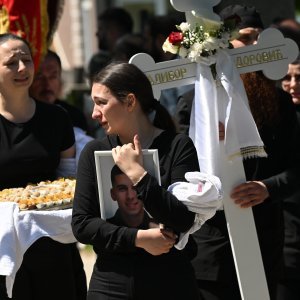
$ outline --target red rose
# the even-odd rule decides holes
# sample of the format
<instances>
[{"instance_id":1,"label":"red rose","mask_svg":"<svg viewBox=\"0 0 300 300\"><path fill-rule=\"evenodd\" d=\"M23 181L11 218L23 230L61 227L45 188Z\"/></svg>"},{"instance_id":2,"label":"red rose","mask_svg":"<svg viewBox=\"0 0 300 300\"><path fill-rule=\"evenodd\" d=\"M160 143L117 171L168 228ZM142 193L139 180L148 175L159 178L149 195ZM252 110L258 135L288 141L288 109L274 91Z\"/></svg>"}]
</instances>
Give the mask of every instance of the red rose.
<instances>
[{"instance_id":1,"label":"red rose","mask_svg":"<svg viewBox=\"0 0 300 300\"><path fill-rule=\"evenodd\" d=\"M169 42L174 45L178 45L182 42L183 38L183 34L180 32L171 32L168 38Z\"/></svg>"}]
</instances>

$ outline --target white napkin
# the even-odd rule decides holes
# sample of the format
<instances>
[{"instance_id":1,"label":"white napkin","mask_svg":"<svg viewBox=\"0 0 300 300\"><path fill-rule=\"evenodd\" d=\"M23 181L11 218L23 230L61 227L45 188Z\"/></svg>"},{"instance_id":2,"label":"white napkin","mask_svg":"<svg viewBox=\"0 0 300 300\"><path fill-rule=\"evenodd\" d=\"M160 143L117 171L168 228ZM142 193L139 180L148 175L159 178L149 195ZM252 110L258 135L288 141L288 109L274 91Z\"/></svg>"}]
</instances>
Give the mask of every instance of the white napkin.
<instances>
[{"instance_id":1,"label":"white napkin","mask_svg":"<svg viewBox=\"0 0 300 300\"><path fill-rule=\"evenodd\" d=\"M45 236L62 243L70 243L77 242L72 232L71 225L72 209L49 211L28 211L20 212L17 204L10 202L4 202L0 204L1 217L0 220L0 275L6 276L6 283L8 295L11 298L14 280L17 272L22 262L23 256L27 249L38 239Z\"/></svg>"},{"instance_id":2,"label":"white napkin","mask_svg":"<svg viewBox=\"0 0 300 300\"><path fill-rule=\"evenodd\" d=\"M179 240L175 247L180 250L184 248L188 240L189 235L198 230L205 222L207 220L213 217L218 209L222 206L222 202L223 192L221 188L221 183L218 177L199 172L188 172L184 175L188 182L177 182L169 186L168 190L175 195L178 200L183 202L187 206L189 210L195 212L195 218L193 226L186 232L180 234Z\"/></svg>"}]
</instances>

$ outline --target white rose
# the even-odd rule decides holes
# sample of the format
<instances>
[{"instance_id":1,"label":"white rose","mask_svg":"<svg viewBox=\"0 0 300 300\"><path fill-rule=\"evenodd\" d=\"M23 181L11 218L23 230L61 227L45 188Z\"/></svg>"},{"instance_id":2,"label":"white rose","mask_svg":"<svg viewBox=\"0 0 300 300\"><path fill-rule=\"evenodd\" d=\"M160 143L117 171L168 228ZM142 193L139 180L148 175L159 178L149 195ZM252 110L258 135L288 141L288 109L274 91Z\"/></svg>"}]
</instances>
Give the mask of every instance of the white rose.
<instances>
[{"instance_id":1,"label":"white rose","mask_svg":"<svg viewBox=\"0 0 300 300\"><path fill-rule=\"evenodd\" d=\"M196 60L197 52L192 50L190 50L188 54L188 58L193 62L197 61Z\"/></svg>"},{"instance_id":2,"label":"white rose","mask_svg":"<svg viewBox=\"0 0 300 300\"><path fill-rule=\"evenodd\" d=\"M197 61L197 58L201 56L202 50L201 51L199 47L199 49L191 48L188 54L188 58L193 62Z\"/></svg>"},{"instance_id":3,"label":"white rose","mask_svg":"<svg viewBox=\"0 0 300 300\"><path fill-rule=\"evenodd\" d=\"M180 47L179 52L180 53L178 53L180 57L186 58L188 54L188 49L187 49L184 47Z\"/></svg>"},{"instance_id":4,"label":"white rose","mask_svg":"<svg viewBox=\"0 0 300 300\"><path fill-rule=\"evenodd\" d=\"M169 52L175 54L177 54L179 49L179 46L176 46L172 44L168 41L168 37L162 46L163 51L165 52Z\"/></svg>"},{"instance_id":5,"label":"white rose","mask_svg":"<svg viewBox=\"0 0 300 300\"><path fill-rule=\"evenodd\" d=\"M189 30L190 28L190 24L189 24L186 22L182 22L179 26L180 30L183 32L185 32Z\"/></svg>"},{"instance_id":6,"label":"white rose","mask_svg":"<svg viewBox=\"0 0 300 300\"><path fill-rule=\"evenodd\" d=\"M198 42L194 43L191 47L191 51L199 52L201 55L203 48L204 50L203 45L203 44Z\"/></svg>"},{"instance_id":7,"label":"white rose","mask_svg":"<svg viewBox=\"0 0 300 300\"><path fill-rule=\"evenodd\" d=\"M206 39L203 43L203 49L210 51L211 50L217 49L218 47L219 42L217 38L213 37L210 37Z\"/></svg>"}]
</instances>

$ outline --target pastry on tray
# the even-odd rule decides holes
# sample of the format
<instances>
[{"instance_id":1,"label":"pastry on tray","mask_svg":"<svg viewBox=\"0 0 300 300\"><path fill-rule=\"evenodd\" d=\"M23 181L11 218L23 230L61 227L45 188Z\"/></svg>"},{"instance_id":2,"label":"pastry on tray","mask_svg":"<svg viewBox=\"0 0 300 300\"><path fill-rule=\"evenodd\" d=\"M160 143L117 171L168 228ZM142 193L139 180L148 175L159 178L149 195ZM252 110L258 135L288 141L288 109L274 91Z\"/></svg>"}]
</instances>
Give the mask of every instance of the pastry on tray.
<instances>
[{"instance_id":1,"label":"pastry on tray","mask_svg":"<svg viewBox=\"0 0 300 300\"><path fill-rule=\"evenodd\" d=\"M43 181L36 184L29 184L24 188L17 188L3 189L0 193L0 202L14 202L18 203L20 210L55 210L68 208L72 207L73 199L75 190L76 180L67 178L62 178L52 181Z\"/></svg>"}]
</instances>

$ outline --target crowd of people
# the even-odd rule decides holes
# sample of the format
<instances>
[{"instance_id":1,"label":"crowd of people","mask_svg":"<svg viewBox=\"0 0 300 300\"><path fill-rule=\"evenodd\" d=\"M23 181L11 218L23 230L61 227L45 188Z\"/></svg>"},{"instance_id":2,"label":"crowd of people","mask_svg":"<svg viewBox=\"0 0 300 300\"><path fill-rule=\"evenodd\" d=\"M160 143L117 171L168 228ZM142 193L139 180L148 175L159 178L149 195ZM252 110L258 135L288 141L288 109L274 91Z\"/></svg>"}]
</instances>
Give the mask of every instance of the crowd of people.
<instances>
[{"instance_id":1,"label":"crowd of people","mask_svg":"<svg viewBox=\"0 0 300 300\"><path fill-rule=\"evenodd\" d=\"M77 300L158 299L241 300L241 296L224 211L219 206L214 213L197 231L190 235L183 251L176 248L180 235L188 233L198 216L167 189L174 183L187 181L186 172L201 172L195 146L189 135L190 119L194 96L194 87L175 88L164 92L160 99L155 99L149 79L139 68L129 62L130 57L139 52L148 53L158 62L176 59L176 55L164 52L161 47L170 32L176 30L176 25L185 20L180 17L161 16L151 18L139 34L133 32L133 19L127 11L121 8L110 8L99 15L97 36L99 43L99 52L92 57L87 68L90 89L91 123L80 109L60 99L62 87L62 65L58 54L49 49L35 73L30 45L26 40L11 33L0 34L0 189L20 187L46 180L53 180L59 176L76 176L76 185L70 226L77 241L92 246L97 256L88 286L77 243L60 243L48 237L39 238L26 252L14 282L12 296L13 300L68 299ZM243 209L252 208L269 292L271 300L294 300L300 297L300 58L289 64L286 76L277 82L266 78L262 72L254 72L241 75L253 117L268 157L253 157L242 161L247 181L236 186L231 192L232 201ZM253 6L230 5L219 12L222 19L235 15L239 16L239 36L231 42L234 48L255 44L265 27L257 10ZM111 180L111 200L119 204L114 216L104 220L101 215L97 172L94 151L111 150L115 166L107 173ZM285 37L294 39L299 46L300 25L294 20L277 18L271 26L280 30ZM158 149L161 183L149 173L144 166L142 149ZM0 275L0 299L8 299L5 276ZM224 140L224 124L219 123L219 139Z\"/></svg>"}]
</instances>

